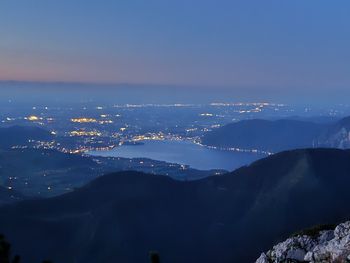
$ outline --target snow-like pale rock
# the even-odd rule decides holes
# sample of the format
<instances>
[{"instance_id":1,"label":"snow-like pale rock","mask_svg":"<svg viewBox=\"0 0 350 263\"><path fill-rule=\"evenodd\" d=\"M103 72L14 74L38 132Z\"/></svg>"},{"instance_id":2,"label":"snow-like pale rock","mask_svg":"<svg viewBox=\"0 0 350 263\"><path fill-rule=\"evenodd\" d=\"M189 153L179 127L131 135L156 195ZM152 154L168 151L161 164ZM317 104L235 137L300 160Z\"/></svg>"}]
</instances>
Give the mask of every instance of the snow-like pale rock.
<instances>
[{"instance_id":1,"label":"snow-like pale rock","mask_svg":"<svg viewBox=\"0 0 350 263\"><path fill-rule=\"evenodd\" d=\"M337 225L334 231L333 230L323 231L319 232L316 236L312 237L305 235L292 237L276 245L266 253L262 253L260 257L256 261L256 263L271 263L294 262L324 263L331 262L337 263L342 262L350 262L350 221Z\"/></svg>"}]
</instances>

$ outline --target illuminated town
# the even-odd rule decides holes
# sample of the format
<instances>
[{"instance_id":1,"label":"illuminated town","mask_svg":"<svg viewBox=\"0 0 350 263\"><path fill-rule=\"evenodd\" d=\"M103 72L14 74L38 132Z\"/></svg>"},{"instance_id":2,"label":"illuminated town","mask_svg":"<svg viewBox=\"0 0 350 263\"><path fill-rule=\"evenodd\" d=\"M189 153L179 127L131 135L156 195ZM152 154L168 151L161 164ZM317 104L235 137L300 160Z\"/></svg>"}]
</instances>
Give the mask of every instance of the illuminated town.
<instances>
[{"instance_id":1,"label":"illuminated town","mask_svg":"<svg viewBox=\"0 0 350 263\"><path fill-rule=\"evenodd\" d=\"M309 107L298 108L279 103L257 102L239 102L233 103L213 102L208 104L148 104L100 105L91 105L77 104L67 107L32 106L21 110L14 110L6 115L0 115L2 127L17 125L33 125L49 130L54 137L52 141L43 141L29 142L29 145L17 145L13 148L18 148L31 146L36 148L53 149L70 153L83 153L95 150L109 150L124 144L135 144L150 140L170 140L191 141L204 147L209 147L201 144L201 138L205 133L229 123L246 119L294 116L299 111L316 115ZM272 153L256 149L223 148L219 150L257 153L267 155ZM343 114L341 107L337 109L323 110L320 114L327 116L334 116Z\"/></svg>"},{"instance_id":2,"label":"illuminated town","mask_svg":"<svg viewBox=\"0 0 350 263\"><path fill-rule=\"evenodd\" d=\"M82 157L94 161L88 165L91 176L101 175L107 171L124 170L136 170L149 173L167 175L180 180L185 180L226 173L225 169L216 169L199 171L187 164L186 159L182 162L162 161L156 158L127 158L116 155L110 157L107 153L126 146L138 152L139 147L150 142L177 142L191 144L204 149L230 153L250 157L238 165L275 153L264 149L232 147L224 147L205 145L201 140L206 133L213 131L229 123L250 119L268 119L289 118L299 114L305 117L318 115L322 118L331 118L344 115L349 113L349 108L346 104L335 108L317 110L308 106L298 107L277 103L258 102L248 103L228 103L215 102L207 104L141 104L109 105L76 103L71 105L56 107L50 107L43 105L31 105L26 107L14 108L7 112L0 115L0 127L33 126L47 132L48 136L44 139L31 139L20 144L10 146L14 152L19 151L23 154L55 155L59 153ZM19 187L24 187L29 194L34 192L39 195L50 196L73 190L74 186L82 184L85 180L71 184L56 184L55 177L61 177L63 173L68 176L74 170L47 169L38 177L25 177L9 175L5 183L10 190L15 190ZM95 156L90 153L100 153Z\"/></svg>"}]
</instances>

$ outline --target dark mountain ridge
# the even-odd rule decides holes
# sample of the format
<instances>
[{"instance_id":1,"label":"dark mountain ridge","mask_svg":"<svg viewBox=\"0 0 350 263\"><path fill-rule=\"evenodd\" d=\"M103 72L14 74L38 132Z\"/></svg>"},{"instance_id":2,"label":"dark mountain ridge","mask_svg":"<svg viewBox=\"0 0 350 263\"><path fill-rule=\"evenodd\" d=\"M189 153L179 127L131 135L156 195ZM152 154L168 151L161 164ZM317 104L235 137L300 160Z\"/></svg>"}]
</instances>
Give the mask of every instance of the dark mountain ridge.
<instances>
[{"instance_id":1,"label":"dark mountain ridge","mask_svg":"<svg viewBox=\"0 0 350 263\"><path fill-rule=\"evenodd\" d=\"M104 176L73 192L58 197L42 200L26 201L0 208L0 232L4 233L13 245L14 250L32 263L44 258L50 258L56 262L147 262L149 250L158 250L163 262L251 262L272 245L295 231L317 224L335 222L346 219L350 216L350 212L347 208L350 198L348 187L350 180L350 152L345 150L329 149L308 149L283 152L258 161L249 166L241 168L227 175L215 176L196 181L185 182L175 181L167 177L131 172L123 172Z\"/></svg>"}]
</instances>

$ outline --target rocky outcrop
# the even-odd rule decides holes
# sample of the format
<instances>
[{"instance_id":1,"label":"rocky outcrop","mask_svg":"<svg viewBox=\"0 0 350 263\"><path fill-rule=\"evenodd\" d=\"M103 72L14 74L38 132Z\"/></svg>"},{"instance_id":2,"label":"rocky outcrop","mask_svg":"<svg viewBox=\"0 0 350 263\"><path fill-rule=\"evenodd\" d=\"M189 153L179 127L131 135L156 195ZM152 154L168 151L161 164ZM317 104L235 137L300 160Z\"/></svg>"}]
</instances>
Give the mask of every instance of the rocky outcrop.
<instances>
[{"instance_id":1,"label":"rocky outcrop","mask_svg":"<svg viewBox=\"0 0 350 263\"><path fill-rule=\"evenodd\" d=\"M276 245L266 253L262 253L260 257L256 261L256 263L265 263L300 262L321 263L332 262L336 263L341 262L350 262L350 221L338 225L334 230L329 230L321 231L317 234L313 236L305 235L300 235L289 238L283 242Z\"/></svg>"},{"instance_id":2,"label":"rocky outcrop","mask_svg":"<svg viewBox=\"0 0 350 263\"><path fill-rule=\"evenodd\" d=\"M346 149L350 148L350 130L348 130L344 127L343 127L333 134L330 135L325 142L325 145L329 147L337 148L342 149Z\"/></svg>"}]
</instances>

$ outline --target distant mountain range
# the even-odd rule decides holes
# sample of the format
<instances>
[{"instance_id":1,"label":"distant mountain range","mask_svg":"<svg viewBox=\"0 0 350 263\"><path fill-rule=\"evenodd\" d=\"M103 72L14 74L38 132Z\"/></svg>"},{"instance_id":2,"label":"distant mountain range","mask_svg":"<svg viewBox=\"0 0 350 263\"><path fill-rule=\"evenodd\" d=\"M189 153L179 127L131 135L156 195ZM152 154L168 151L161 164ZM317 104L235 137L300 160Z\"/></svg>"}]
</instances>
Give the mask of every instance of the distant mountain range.
<instances>
[{"instance_id":1,"label":"distant mountain range","mask_svg":"<svg viewBox=\"0 0 350 263\"><path fill-rule=\"evenodd\" d=\"M350 148L350 117L341 120L335 123L317 123L306 121L287 119L273 121L256 119L250 120L245 120L229 124L207 133L202 139L202 143L209 146L213 146L221 148L237 148L250 150L255 149L262 151L275 152L300 148L321 147L344 148Z\"/></svg>"},{"instance_id":2,"label":"distant mountain range","mask_svg":"<svg viewBox=\"0 0 350 263\"><path fill-rule=\"evenodd\" d=\"M0 233L4 233L13 244L13 249L30 263L38 262L43 258L48 258L56 262L82 262L86 263L113 262L147 262L149 250L159 251L162 261L171 263L180 262L186 263L195 262L252 262L278 241L289 236L293 232L316 224L342 221L350 217L350 212L347 208L350 200L350 151L333 149L311 149L281 152L225 175L209 177L201 180L186 182L176 181L166 177L133 172L123 172L102 176L85 186L70 193L54 198L16 203L0 208Z\"/></svg>"}]
</instances>

